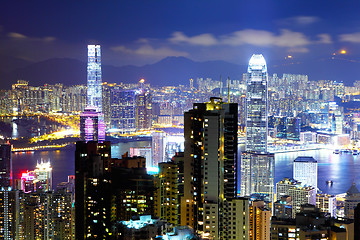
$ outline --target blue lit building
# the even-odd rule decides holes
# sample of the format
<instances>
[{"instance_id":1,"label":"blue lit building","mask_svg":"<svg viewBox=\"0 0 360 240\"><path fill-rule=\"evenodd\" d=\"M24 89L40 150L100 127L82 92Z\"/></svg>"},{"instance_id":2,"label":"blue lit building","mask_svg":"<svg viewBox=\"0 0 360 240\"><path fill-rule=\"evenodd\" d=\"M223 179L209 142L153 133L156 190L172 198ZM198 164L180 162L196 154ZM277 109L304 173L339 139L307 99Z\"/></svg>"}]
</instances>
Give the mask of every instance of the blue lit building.
<instances>
[{"instance_id":1,"label":"blue lit building","mask_svg":"<svg viewBox=\"0 0 360 240\"><path fill-rule=\"evenodd\" d=\"M249 62L248 71L247 86L246 103L246 151L260 152L264 153L267 152L267 139L268 117L268 93L267 68L266 63L264 57L260 54L254 54L251 58Z\"/></svg>"},{"instance_id":2,"label":"blue lit building","mask_svg":"<svg viewBox=\"0 0 360 240\"><path fill-rule=\"evenodd\" d=\"M247 80L246 109L246 145L245 152L242 152L241 159L241 185L240 196L253 196L251 195L261 196L261 199L268 203L273 202L274 188L274 170L275 166L274 159L274 155L267 152L268 118L268 79L266 62L262 54L254 54L251 58L249 62Z\"/></svg>"},{"instance_id":3,"label":"blue lit building","mask_svg":"<svg viewBox=\"0 0 360 240\"><path fill-rule=\"evenodd\" d=\"M98 112L102 112L102 83L101 60L101 54L100 45L88 45L88 55L87 78L87 106L94 107L96 108Z\"/></svg>"}]
</instances>

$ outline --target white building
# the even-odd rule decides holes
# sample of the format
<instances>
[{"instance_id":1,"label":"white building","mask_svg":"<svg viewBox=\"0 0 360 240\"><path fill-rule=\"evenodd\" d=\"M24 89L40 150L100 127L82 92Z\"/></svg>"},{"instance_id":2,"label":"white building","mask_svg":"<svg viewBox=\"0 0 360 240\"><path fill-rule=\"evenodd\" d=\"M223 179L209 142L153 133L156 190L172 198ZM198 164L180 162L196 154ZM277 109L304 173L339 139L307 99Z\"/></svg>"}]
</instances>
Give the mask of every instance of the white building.
<instances>
[{"instance_id":1,"label":"white building","mask_svg":"<svg viewBox=\"0 0 360 240\"><path fill-rule=\"evenodd\" d=\"M305 186L311 186L315 188L317 191L317 181L318 173L317 175L318 169L317 162L313 157L303 156L299 156L294 160L293 171L293 178L298 181L299 181Z\"/></svg>"}]
</instances>

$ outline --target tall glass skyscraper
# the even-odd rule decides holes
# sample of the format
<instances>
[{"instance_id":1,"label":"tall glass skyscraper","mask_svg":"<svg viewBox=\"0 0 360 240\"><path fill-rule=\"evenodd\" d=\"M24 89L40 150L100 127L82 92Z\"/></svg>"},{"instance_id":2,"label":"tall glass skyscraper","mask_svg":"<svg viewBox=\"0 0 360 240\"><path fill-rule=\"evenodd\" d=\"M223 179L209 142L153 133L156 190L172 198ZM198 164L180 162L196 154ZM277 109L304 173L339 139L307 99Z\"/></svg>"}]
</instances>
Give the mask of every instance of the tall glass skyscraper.
<instances>
[{"instance_id":1,"label":"tall glass skyscraper","mask_svg":"<svg viewBox=\"0 0 360 240\"><path fill-rule=\"evenodd\" d=\"M96 108L98 112L102 112L102 83L101 60L101 54L100 45L88 45L88 55L87 78L87 106Z\"/></svg>"},{"instance_id":2,"label":"tall glass skyscraper","mask_svg":"<svg viewBox=\"0 0 360 240\"><path fill-rule=\"evenodd\" d=\"M268 202L273 202L274 192L274 155L267 152L268 118L267 68L264 57L260 54L254 54L249 61L247 81L246 108L246 151L241 154L241 187L240 196L254 196Z\"/></svg>"},{"instance_id":3,"label":"tall glass skyscraper","mask_svg":"<svg viewBox=\"0 0 360 240\"><path fill-rule=\"evenodd\" d=\"M268 114L268 97L267 68L265 60L262 54L253 54L249 62L248 71L247 85L246 104L246 151L251 151L256 152L263 153L267 152L267 142Z\"/></svg>"},{"instance_id":4,"label":"tall glass skyscraper","mask_svg":"<svg viewBox=\"0 0 360 240\"><path fill-rule=\"evenodd\" d=\"M97 141L101 142L105 140L105 129L104 116L102 113L102 84L101 61L101 56L100 45L88 45L88 55L87 78L87 106L80 116L80 136L81 140L88 142L89 141Z\"/></svg>"}]
</instances>

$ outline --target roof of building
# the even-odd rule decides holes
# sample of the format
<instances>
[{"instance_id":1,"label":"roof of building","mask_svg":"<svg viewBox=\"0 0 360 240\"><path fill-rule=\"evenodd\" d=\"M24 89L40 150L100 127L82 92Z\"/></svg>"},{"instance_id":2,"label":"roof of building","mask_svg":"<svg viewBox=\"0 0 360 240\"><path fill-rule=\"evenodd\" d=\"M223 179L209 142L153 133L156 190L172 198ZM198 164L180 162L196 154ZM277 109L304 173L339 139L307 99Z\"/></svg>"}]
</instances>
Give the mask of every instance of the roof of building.
<instances>
[{"instance_id":1,"label":"roof of building","mask_svg":"<svg viewBox=\"0 0 360 240\"><path fill-rule=\"evenodd\" d=\"M309 156L301 156L297 157L294 161L295 162L313 162L317 163L317 162L313 157Z\"/></svg>"},{"instance_id":2,"label":"roof of building","mask_svg":"<svg viewBox=\"0 0 360 240\"><path fill-rule=\"evenodd\" d=\"M353 182L351 187L348 189L347 194L351 195L356 194L360 194L359 190L356 188L356 184Z\"/></svg>"}]
</instances>

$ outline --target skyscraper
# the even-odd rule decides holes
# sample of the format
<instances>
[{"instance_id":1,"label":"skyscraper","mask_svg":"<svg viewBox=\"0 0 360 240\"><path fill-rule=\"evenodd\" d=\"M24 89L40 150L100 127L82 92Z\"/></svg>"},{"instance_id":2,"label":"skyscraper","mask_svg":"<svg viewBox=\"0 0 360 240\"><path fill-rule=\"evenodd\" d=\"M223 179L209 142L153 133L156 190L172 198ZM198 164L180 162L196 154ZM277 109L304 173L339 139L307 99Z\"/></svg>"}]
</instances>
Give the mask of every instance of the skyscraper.
<instances>
[{"instance_id":1,"label":"skyscraper","mask_svg":"<svg viewBox=\"0 0 360 240\"><path fill-rule=\"evenodd\" d=\"M100 45L88 45L88 55L87 78L87 101L88 101L87 105L96 108L98 112L102 112L102 83L101 60L101 54Z\"/></svg>"},{"instance_id":2,"label":"skyscraper","mask_svg":"<svg viewBox=\"0 0 360 240\"><path fill-rule=\"evenodd\" d=\"M238 107L236 103L224 103L221 98L210 98L210 102L204 103L194 103L193 108L184 114L185 121L184 130L185 144L184 163L184 196L181 200L181 213L189 213L180 216L185 217L185 221L180 221L192 227L199 233L214 239L224 239L224 200L236 197L237 189L237 129Z\"/></svg>"},{"instance_id":3,"label":"skyscraper","mask_svg":"<svg viewBox=\"0 0 360 240\"><path fill-rule=\"evenodd\" d=\"M12 164L11 149L11 145L9 144L1 144L0 147L0 188L2 187L7 188L12 186Z\"/></svg>"},{"instance_id":4,"label":"skyscraper","mask_svg":"<svg viewBox=\"0 0 360 240\"><path fill-rule=\"evenodd\" d=\"M268 95L267 68L265 60L262 54L253 54L249 62L248 71L247 85L246 102L246 151L250 151L254 152L265 153L267 152L267 140L268 118Z\"/></svg>"},{"instance_id":5,"label":"skyscraper","mask_svg":"<svg viewBox=\"0 0 360 240\"><path fill-rule=\"evenodd\" d=\"M274 155L267 152L268 113L267 67L264 57L260 54L254 54L251 58L249 62L247 78L246 111L246 151L242 153L241 160L241 187L240 196L249 196L253 194L259 194L261 198L268 202L272 202L274 191Z\"/></svg>"},{"instance_id":6,"label":"skyscraper","mask_svg":"<svg viewBox=\"0 0 360 240\"><path fill-rule=\"evenodd\" d=\"M105 140L105 127L104 116L102 112L102 85L101 62L101 56L100 45L88 45L88 55L87 78L87 107L84 111L80 116L80 136L81 140L86 141L92 141L92 140L101 142Z\"/></svg>"}]
</instances>

